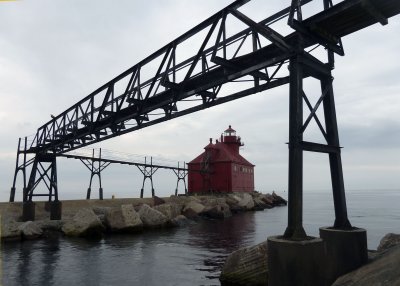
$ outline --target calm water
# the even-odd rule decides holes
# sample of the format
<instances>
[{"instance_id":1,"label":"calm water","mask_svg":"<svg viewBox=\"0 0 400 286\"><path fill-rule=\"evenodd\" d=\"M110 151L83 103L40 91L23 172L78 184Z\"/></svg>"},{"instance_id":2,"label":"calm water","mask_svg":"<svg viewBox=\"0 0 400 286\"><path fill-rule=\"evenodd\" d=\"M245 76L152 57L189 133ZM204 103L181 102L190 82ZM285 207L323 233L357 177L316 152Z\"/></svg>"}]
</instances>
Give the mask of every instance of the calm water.
<instances>
[{"instance_id":1,"label":"calm water","mask_svg":"<svg viewBox=\"0 0 400 286\"><path fill-rule=\"evenodd\" d=\"M149 232L133 236L129 235L110 236L98 241L89 241L82 239L58 239L8 244L2 244L1 257L3 285L219 285L218 275L227 255L238 248L255 244L265 240L270 235L282 234L286 226L287 208L282 207L264 211L240 214L222 221L216 220L203 221L184 228ZM389 232L400 232L400 210L399 205L400 191L355 191L347 193L350 220L354 226L367 228L369 248L375 249L383 235ZM304 197L304 215L305 227L309 235L316 235L320 226L331 225L333 221L333 210L330 192L307 192Z\"/></svg>"}]
</instances>

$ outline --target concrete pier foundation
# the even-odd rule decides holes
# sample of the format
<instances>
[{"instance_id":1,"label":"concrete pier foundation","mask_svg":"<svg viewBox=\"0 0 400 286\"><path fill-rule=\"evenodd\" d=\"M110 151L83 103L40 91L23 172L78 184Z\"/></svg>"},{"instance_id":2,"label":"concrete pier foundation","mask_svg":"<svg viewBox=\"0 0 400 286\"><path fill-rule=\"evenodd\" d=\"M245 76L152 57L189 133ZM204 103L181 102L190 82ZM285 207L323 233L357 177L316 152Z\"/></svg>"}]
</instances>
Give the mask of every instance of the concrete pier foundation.
<instances>
[{"instance_id":1,"label":"concrete pier foundation","mask_svg":"<svg viewBox=\"0 0 400 286\"><path fill-rule=\"evenodd\" d=\"M269 272L268 283L269 286L324 286L328 285L326 280L325 269L325 246L322 239L310 237L308 240L296 241L284 239L282 236L274 236L268 238L267 250L268 256L268 274Z\"/></svg>"},{"instance_id":2,"label":"concrete pier foundation","mask_svg":"<svg viewBox=\"0 0 400 286\"><path fill-rule=\"evenodd\" d=\"M50 204L50 220L61 220L62 216L62 202L60 201L52 201Z\"/></svg>"},{"instance_id":3,"label":"concrete pier foundation","mask_svg":"<svg viewBox=\"0 0 400 286\"><path fill-rule=\"evenodd\" d=\"M31 201L25 201L27 202L23 202L23 209L22 220L25 221L34 221L35 219L35 203Z\"/></svg>"},{"instance_id":4,"label":"concrete pier foundation","mask_svg":"<svg viewBox=\"0 0 400 286\"><path fill-rule=\"evenodd\" d=\"M320 237L324 240L326 256L326 273L329 284L330 285L339 277L346 273L358 268L368 261L366 229L356 228L352 228L348 230L335 229L331 227L322 227L320 230Z\"/></svg>"}]
</instances>

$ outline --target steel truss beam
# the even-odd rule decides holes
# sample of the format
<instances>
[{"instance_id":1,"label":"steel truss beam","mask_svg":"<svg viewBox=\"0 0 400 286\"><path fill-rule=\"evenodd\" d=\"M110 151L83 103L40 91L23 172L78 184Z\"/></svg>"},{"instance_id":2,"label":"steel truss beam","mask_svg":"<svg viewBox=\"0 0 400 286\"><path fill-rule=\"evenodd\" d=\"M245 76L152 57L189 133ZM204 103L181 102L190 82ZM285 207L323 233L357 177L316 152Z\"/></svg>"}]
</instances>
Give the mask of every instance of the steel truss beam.
<instances>
[{"instance_id":1,"label":"steel truss beam","mask_svg":"<svg viewBox=\"0 0 400 286\"><path fill-rule=\"evenodd\" d=\"M32 202L32 198L37 196L40 197L48 197L48 202L54 201L58 201L57 171L56 162L56 155L49 153L39 153L34 157L33 162L31 173L29 178L28 185L23 194L23 202ZM48 191L48 193L43 193L39 194L34 192L40 183L43 183Z\"/></svg>"},{"instance_id":2,"label":"steel truss beam","mask_svg":"<svg viewBox=\"0 0 400 286\"><path fill-rule=\"evenodd\" d=\"M284 234L284 238L295 240L304 240L308 238L303 227L303 151L327 153L329 156L331 179L334 202L335 216L334 227L340 229L349 229L352 227L348 219L343 176L340 147L332 82L334 81L329 67L333 67L333 49L327 51L328 57L328 63L324 64L310 55L300 52L291 58L289 66L290 74L289 117L289 169L288 184L289 188L288 211L288 225ZM322 94L319 98L313 107L303 89L304 74L307 72L320 82L321 90ZM312 119L314 119L326 143L325 144L303 141L303 135ZM294 11L297 11L298 25L302 26L302 15L298 1L294 0L292 3L292 11L288 21L293 21ZM322 103L323 107L325 129L323 126L316 113ZM304 123L303 121L303 99L306 104L310 112ZM299 52L304 48L302 45L303 41L299 40ZM325 1L325 8L329 7L329 1Z\"/></svg>"},{"instance_id":3,"label":"steel truss beam","mask_svg":"<svg viewBox=\"0 0 400 286\"><path fill-rule=\"evenodd\" d=\"M332 83L333 79L331 75L327 75L322 71L316 79L320 81L322 94L318 100L314 107L312 107L303 89L304 70L307 66L302 58L304 56L300 54L291 59L290 64L290 74L291 80L290 84L289 141L289 191L288 226L284 235L287 239L302 240L307 237L302 224L303 172L303 151L325 153L329 155L331 178L334 201L335 217L334 227L342 229L352 228L347 216L347 211L340 149L333 90ZM318 126L321 133L326 140L326 144L303 141L303 135L313 118ZM321 104L323 105L325 128L322 125L316 113ZM303 123L303 100L307 103L310 113Z\"/></svg>"},{"instance_id":4,"label":"steel truss beam","mask_svg":"<svg viewBox=\"0 0 400 286\"><path fill-rule=\"evenodd\" d=\"M160 118L151 121L151 112L157 109L163 109L165 114L161 121L169 120L172 114L178 112L176 103L190 97L199 95L210 100L202 100L207 106L198 105L194 111L212 106L221 85L249 74L255 74L271 83L279 78L267 77L257 70L270 66L278 65L288 58L288 54L277 57L273 54L266 57L261 55L253 61L253 66L246 61L252 58L236 56L242 45L240 45L231 61L236 60L236 68L225 75L225 65L218 64L216 54L222 50L225 59L227 47L239 41L243 42L250 34L255 40L261 35L272 41L269 50L275 52L275 46L281 46L284 41L282 36L267 26L289 12L287 8L257 24L236 10L247 1L237 1L224 9L174 41L120 75L38 129L34 141L29 148L32 153L41 150L54 150L58 153L62 153L148 126L145 122L153 124L159 123ZM196 55L179 63L176 62L176 52L180 44L191 37L208 28L210 28ZM249 28L226 39L225 19L231 13L248 24ZM148 63L153 62L159 58L161 62L153 78L142 81L141 71ZM205 48L212 33L219 24L219 30L215 45ZM188 69L182 82L176 82L177 73ZM120 84L125 85L124 91L118 96L115 87ZM202 71L192 74L200 61L202 66ZM262 50L261 44L258 39L258 50ZM188 114L189 109L185 109L183 113ZM272 58L266 62L264 58ZM259 80L257 76L255 83Z\"/></svg>"},{"instance_id":5,"label":"steel truss beam","mask_svg":"<svg viewBox=\"0 0 400 286\"><path fill-rule=\"evenodd\" d=\"M301 12L301 6L309 2L293 0L292 7L287 8L258 23L236 10L249 0L238 0L233 3L118 76L39 128L32 143L28 147L28 151L34 153L49 151L59 154L174 118L172 114L186 114L216 105L220 86L249 75L254 76L254 85L258 86L260 80L279 85L276 78L263 73L263 69L281 64L293 56L299 40L302 39L304 48L319 44L339 54L343 54L343 48L340 41L341 37L377 22L383 22L382 17L386 19L400 12L400 3L392 0L347 0L333 6L330 0L324 0L326 10L304 20L298 17ZM205 31L206 35L193 57L177 62L177 54L181 44ZM227 39L226 36L228 27L225 23L227 17L235 17L249 27ZM271 29L268 25L284 17L289 17L288 23L296 32L284 36ZM178 104L189 98L195 101L197 96L201 96L204 100L193 109L182 107L178 108ZM253 52L239 56L243 42L250 36L254 45ZM154 64L159 65L152 77L144 74L143 70ZM232 58L227 58L227 48L240 44ZM214 45L209 43L213 31L218 31ZM346 13L354 13L354 18L344 21ZM264 37L269 42L262 47L259 37ZM248 95L257 91L249 89L241 90ZM226 101L236 99L233 97L222 96ZM280 84L287 83L281 80Z\"/></svg>"},{"instance_id":6,"label":"steel truss beam","mask_svg":"<svg viewBox=\"0 0 400 286\"><path fill-rule=\"evenodd\" d=\"M148 166L147 162L147 158L145 156L145 163L143 166L137 165L137 167L141 172L143 175L143 181L140 196L140 198L143 198L144 192L145 181L148 179L150 180L151 186L151 192L153 198L155 196L155 192L153 182L153 176L158 169L158 167L155 167L152 162L152 157L150 157L150 163Z\"/></svg>"},{"instance_id":7,"label":"steel truss beam","mask_svg":"<svg viewBox=\"0 0 400 286\"><path fill-rule=\"evenodd\" d=\"M9 202L14 202L15 198L16 186L16 182L18 175L18 174L21 170L23 178L23 194L24 192L25 194L27 185L26 184L26 168L30 166L33 163L34 159L32 158L28 160L27 161L27 156L26 152L27 148L27 139L25 136L24 141L23 149L21 149L21 138L19 138L18 143L17 153L16 164L13 180L13 183L11 189ZM20 158L22 155L22 162L20 165Z\"/></svg>"},{"instance_id":8,"label":"steel truss beam","mask_svg":"<svg viewBox=\"0 0 400 286\"><path fill-rule=\"evenodd\" d=\"M185 194L187 194L186 179L188 173L188 169L184 167L186 166L181 167L179 161L177 167L157 164L153 164L153 157L150 158L150 163L147 162L147 157L145 157L144 163L137 162L125 160L126 161L104 158L102 156L102 152L99 148L98 157L95 156L95 151L93 148L92 152L92 156L88 157L80 155L68 154L60 154L59 157L71 158L75 159L80 160L91 173L88 191L87 192L87 199L90 199L91 193L91 188L92 180L94 176L98 176L100 185L99 190L99 199L102 200L103 198L103 190L102 185L101 172L111 164L120 164L125 165L136 166L144 176L143 183L141 191L141 197L143 196L145 180L150 179L151 183L152 191L152 196L154 196L153 176L158 169L163 169L172 170L177 177L176 194L177 192L180 181L183 181L185 189Z\"/></svg>"},{"instance_id":9,"label":"steel truss beam","mask_svg":"<svg viewBox=\"0 0 400 286\"><path fill-rule=\"evenodd\" d=\"M331 70L334 66L333 52L343 55L342 37L379 22L386 25L388 18L400 13L400 2L396 0L345 0L335 5L329 0L324 0L324 10L306 19L302 17L302 6L311 1L292 0L292 5L258 23L237 10L250 0L237 0L231 4L96 90L39 128L32 142L23 152L35 154L28 186L24 191L24 201L32 200L33 192L39 182L44 182L49 191L49 200L57 194L56 157L69 151L194 112L285 84L290 83L289 177L289 221L285 236L297 239L305 236L302 223L302 150L329 153L336 219L335 227L348 227L339 143L331 82ZM322 96L316 106L311 105L302 89L302 80L309 76L319 78L322 88ZM311 119L316 120L318 126L328 144L319 144L303 141L302 135ZM192 57L179 61L179 50L184 42L199 36L203 38ZM328 63L322 64L304 50L315 45L327 47ZM227 38L229 28L226 24L227 17L233 17L249 27ZM272 29L271 24L286 17L294 32L285 36ZM250 76L252 86L238 87L235 93L221 94L221 88L227 84L248 81ZM316 111L322 103L324 107L325 129L317 118ZM311 111L305 123L302 117L302 97ZM157 168L153 166L149 171L138 166L144 176L144 181L152 176ZM251 39L253 50L243 52L242 47L247 39ZM290 75L278 75L289 60ZM20 152L18 152L15 176L26 169L18 167ZM213 33L217 33L215 43L210 43ZM15 182L9 200L14 199ZM233 49L233 56L228 57L228 49ZM260 38L264 38L264 45L261 44ZM148 71L154 65L156 69ZM37 172L40 176L36 181Z\"/></svg>"},{"instance_id":10,"label":"steel truss beam","mask_svg":"<svg viewBox=\"0 0 400 286\"><path fill-rule=\"evenodd\" d=\"M79 158L79 159L91 173L90 177L89 186L87 190L87 194L86 199L90 199L91 195L91 191L92 181L94 176L97 176L99 181L99 199L103 201L103 190L102 185L101 172L111 164L111 162L106 162L102 161L101 156L101 147L99 150L99 157L95 159L95 151L93 148L92 153L92 158ZM97 167L96 165L97 162Z\"/></svg>"},{"instance_id":11,"label":"steel truss beam","mask_svg":"<svg viewBox=\"0 0 400 286\"><path fill-rule=\"evenodd\" d=\"M173 170L177 177L177 181L175 193L175 196L178 196L178 192L179 182L182 181L184 185L185 194L186 196L188 192L186 182L186 178L188 174L188 169L183 169L179 167L179 161L178 163L178 168ZM186 165L184 162L184 166Z\"/></svg>"}]
</instances>

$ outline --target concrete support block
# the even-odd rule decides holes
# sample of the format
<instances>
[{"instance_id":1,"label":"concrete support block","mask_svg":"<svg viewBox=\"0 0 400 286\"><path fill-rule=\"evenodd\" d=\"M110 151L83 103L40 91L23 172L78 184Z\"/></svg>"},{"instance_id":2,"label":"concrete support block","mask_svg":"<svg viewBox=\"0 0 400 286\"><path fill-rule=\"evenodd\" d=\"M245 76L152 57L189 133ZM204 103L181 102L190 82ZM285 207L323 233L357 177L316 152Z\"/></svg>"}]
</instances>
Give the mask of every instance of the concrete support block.
<instances>
[{"instance_id":1,"label":"concrete support block","mask_svg":"<svg viewBox=\"0 0 400 286\"><path fill-rule=\"evenodd\" d=\"M62 216L62 202L60 201L53 201L51 202L50 203L50 220L61 220Z\"/></svg>"},{"instance_id":2,"label":"concrete support block","mask_svg":"<svg viewBox=\"0 0 400 286\"><path fill-rule=\"evenodd\" d=\"M298 241L289 240L285 239L281 236L268 237L267 251L268 255L268 286L326 286L327 282L324 274L325 262L325 254L324 243L322 239L312 237L306 240Z\"/></svg>"},{"instance_id":3,"label":"concrete support block","mask_svg":"<svg viewBox=\"0 0 400 286\"><path fill-rule=\"evenodd\" d=\"M26 201L28 202L23 202L23 209L22 220L25 221L34 221L35 219L35 203L31 201Z\"/></svg>"},{"instance_id":4,"label":"concrete support block","mask_svg":"<svg viewBox=\"0 0 400 286\"><path fill-rule=\"evenodd\" d=\"M322 227L320 230L320 236L325 242L327 261L327 269L326 273L328 280L331 284L340 276L360 267L368 261L367 244L367 237L365 229L358 228L354 228L347 230L335 229L331 227Z\"/></svg>"},{"instance_id":5,"label":"concrete support block","mask_svg":"<svg viewBox=\"0 0 400 286\"><path fill-rule=\"evenodd\" d=\"M10 193L10 197L9 202L14 202L15 198L15 196L16 188L14 187L12 187Z\"/></svg>"},{"instance_id":6,"label":"concrete support block","mask_svg":"<svg viewBox=\"0 0 400 286\"><path fill-rule=\"evenodd\" d=\"M103 200L103 188L99 188L99 199L102 200Z\"/></svg>"}]
</instances>

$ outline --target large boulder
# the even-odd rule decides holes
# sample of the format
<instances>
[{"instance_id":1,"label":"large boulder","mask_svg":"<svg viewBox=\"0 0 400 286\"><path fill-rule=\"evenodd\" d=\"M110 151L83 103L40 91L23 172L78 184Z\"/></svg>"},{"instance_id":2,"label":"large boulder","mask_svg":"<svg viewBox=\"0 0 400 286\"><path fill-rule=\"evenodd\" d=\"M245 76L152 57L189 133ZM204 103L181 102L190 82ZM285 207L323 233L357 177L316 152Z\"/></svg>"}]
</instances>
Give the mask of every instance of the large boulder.
<instances>
[{"instance_id":1,"label":"large boulder","mask_svg":"<svg viewBox=\"0 0 400 286\"><path fill-rule=\"evenodd\" d=\"M162 213L159 211L150 207L149 205L145 204L143 204L140 209L139 212L140 218L143 222L144 226L152 228L157 227L161 227L166 225L169 219Z\"/></svg>"},{"instance_id":2,"label":"large boulder","mask_svg":"<svg viewBox=\"0 0 400 286\"><path fill-rule=\"evenodd\" d=\"M192 209L190 208L185 210L182 213L186 218L197 221L200 217L198 213L197 213Z\"/></svg>"},{"instance_id":3,"label":"large boulder","mask_svg":"<svg viewBox=\"0 0 400 286\"><path fill-rule=\"evenodd\" d=\"M92 207L93 212L97 215L103 225L106 225L106 214L113 209L111 208L113 207L106 207L94 206L96 207Z\"/></svg>"},{"instance_id":4,"label":"large boulder","mask_svg":"<svg viewBox=\"0 0 400 286\"><path fill-rule=\"evenodd\" d=\"M267 208L270 208L269 205L268 205L259 197L254 197L253 200L255 205L254 208L256 210L263 210Z\"/></svg>"},{"instance_id":5,"label":"large boulder","mask_svg":"<svg viewBox=\"0 0 400 286\"><path fill-rule=\"evenodd\" d=\"M97 215L100 216L98 215L103 215L105 216L111 209L112 211L112 207L107 207L96 206L92 207L93 212Z\"/></svg>"},{"instance_id":6,"label":"large boulder","mask_svg":"<svg viewBox=\"0 0 400 286\"><path fill-rule=\"evenodd\" d=\"M154 209L159 211L163 214L170 220L171 220L178 216L179 215L181 215L182 208L183 207L179 205L174 203L163 203L165 204L158 205L154 207Z\"/></svg>"},{"instance_id":7,"label":"large boulder","mask_svg":"<svg viewBox=\"0 0 400 286\"><path fill-rule=\"evenodd\" d=\"M229 206L232 213L237 213L243 210L244 209L237 204L241 201L241 198L233 194L229 194L226 198L226 202Z\"/></svg>"},{"instance_id":8,"label":"large boulder","mask_svg":"<svg viewBox=\"0 0 400 286\"><path fill-rule=\"evenodd\" d=\"M19 226L19 228L22 234L23 239L31 240L32 239L36 239L42 236L43 232L43 231L39 224L35 222L32 221L28 221L23 223Z\"/></svg>"},{"instance_id":9,"label":"large boulder","mask_svg":"<svg viewBox=\"0 0 400 286\"><path fill-rule=\"evenodd\" d=\"M17 241L21 240L22 236L22 232L21 231L20 226L22 223L10 220L4 221L6 220L2 221L1 230L1 240L4 241Z\"/></svg>"},{"instance_id":10,"label":"large boulder","mask_svg":"<svg viewBox=\"0 0 400 286\"><path fill-rule=\"evenodd\" d=\"M203 210L202 215L203 216L211 218L221 219L226 218L231 216L232 214L230 210L229 205L223 203L212 206L208 206Z\"/></svg>"},{"instance_id":11,"label":"large boulder","mask_svg":"<svg viewBox=\"0 0 400 286\"><path fill-rule=\"evenodd\" d=\"M400 285L400 246L396 246L389 249L381 255L378 255L376 259L369 263L361 267L356 270L338 278L332 286L396 286Z\"/></svg>"},{"instance_id":12,"label":"large boulder","mask_svg":"<svg viewBox=\"0 0 400 286\"><path fill-rule=\"evenodd\" d=\"M250 247L240 249L232 253L228 256L221 272L220 279L223 285L235 285L239 286L243 285L268 285L267 249L267 240L257 245Z\"/></svg>"},{"instance_id":13,"label":"large boulder","mask_svg":"<svg viewBox=\"0 0 400 286\"><path fill-rule=\"evenodd\" d=\"M250 194L246 193L243 193L242 192L240 201L238 202L238 206L246 210L251 210L253 209L255 205L253 199L253 198Z\"/></svg>"},{"instance_id":14,"label":"large boulder","mask_svg":"<svg viewBox=\"0 0 400 286\"><path fill-rule=\"evenodd\" d=\"M206 196L201 198L200 203L204 205L206 207L210 206L211 207L222 204L226 204L226 198L224 197Z\"/></svg>"},{"instance_id":15,"label":"large boulder","mask_svg":"<svg viewBox=\"0 0 400 286\"><path fill-rule=\"evenodd\" d=\"M255 209L258 210L265 209L269 209L274 207L272 195L268 194L257 193L257 194L253 199L255 203Z\"/></svg>"},{"instance_id":16,"label":"large boulder","mask_svg":"<svg viewBox=\"0 0 400 286\"><path fill-rule=\"evenodd\" d=\"M62 220L51 220L48 219L44 220L38 220L34 222L44 231L60 231L62 230L63 222Z\"/></svg>"},{"instance_id":17,"label":"large boulder","mask_svg":"<svg viewBox=\"0 0 400 286\"><path fill-rule=\"evenodd\" d=\"M68 221L63 225L62 230L67 236L97 237L101 235L105 228L101 222L92 209L86 208L82 208L73 216L72 220Z\"/></svg>"},{"instance_id":18,"label":"large boulder","mask_svg":"<svg viewBox=\"0 0 400 286\"><path fill-rule=\"evenodd\" d=\"M188 218L183 215L178 215L178 216L172 219L171 222L173 226L185 226L191 223L191 222Z\"/></svg>"},{"instance_id":19,"label":"large boulder","mask_svg":"<svg viewBox=\"0 0 400 286\"><path fill-rule=\"evenodd\" d=\"M185 205L183 209L183 215L184 215L189 218L192 218L197 216L202 213L205 208L206 207L202 204L196 201L191 201Z\"/></svg>"},{"instance_id":20,"label":"large boulder","mask_svg":"<svg viewBox=\"0 0 400 286\"><path fill-rule=\"evenodd\" d=\"M196 197L192 196L177 196L171 195L168 199L168 203L173 203L179 205L183 207L184 205L190 201L194 200L199 201Z\"/></svg>"},{"instance_id":21,"label":"large boulder","mask_svg":"<svg viewBox=\"0 0 400 286\"><path fill-rule=\"evenodd\" d=\"M241 199L241 198L233 194L229 194L226 198L226 203L231 206L232 205L237 205Z\"/></svg>"},{"instance_id":22,"label":"large boulder","mask_svg":"<svg viewBox=\"0 0 400 286\"><path fill-rule=\"evenodd\" d=\"M271 209L274 205L274 199L273 195L269 194L263 194L262 196L261 194L261 199L262 199L265 204L266 202L266 204L271 206Z\"/></svg>"},{"instance_id":23,"label":"large boulder","mask_svg":"<svg viewBox=\"0 0 400 286\"><path fill-rule=\"evenodd\" d=\"M388 233L382 238L379 245L377 249L379 251L383 251L395 246L400 245L400 234Z\"/></svg>"},{"instance_id":24,"label":"large boulder","mask_svg":"<svg viewBox=\"0 0 400 286\"><path fill-rule=\"evenodd\" d=\"M135 232L141 230L143 226L140 216L135 210L132 204L128 204L124 205L119 206L121 207L110 209L105 215L105 223L108 229L113 232Z\"/></svg>"},{"instance_id":25,"label":"large boulder","mask_svg":"<svg viewBox=\"0 0 400 286\"><path fill-rule=\"evenodd\" d=\"M287 205L287 201L280 196L278 195L273 191L272 195L274 206L285 206Z\"/></svg>"},{"instance_id":26,"label":"large boulder","mask_svg":"<svg viewBox=\"0 0 400 286\"><path fill-rule=\"evenodd\" d=\"M56 238L60 237L62 231L62 227L65 221L61 220L55 220L46 219L42 220L36 220L35 222L37 225L43 232L41 236L47 238Z\"/></svg>"},{"instance_id":27,"label":"large boulder","mask_svg":"<svg viewBox=\"0 0 400 286\"><path fill-rule=\"evenodd\" d=\"M153 199L153 206L156 206L161 205L165 203L165 200L156 196L154 196Z\"/></svg>"}]
</instances>

